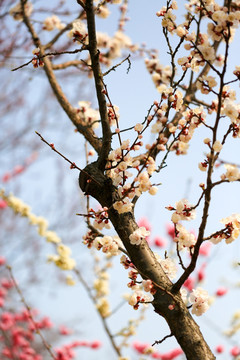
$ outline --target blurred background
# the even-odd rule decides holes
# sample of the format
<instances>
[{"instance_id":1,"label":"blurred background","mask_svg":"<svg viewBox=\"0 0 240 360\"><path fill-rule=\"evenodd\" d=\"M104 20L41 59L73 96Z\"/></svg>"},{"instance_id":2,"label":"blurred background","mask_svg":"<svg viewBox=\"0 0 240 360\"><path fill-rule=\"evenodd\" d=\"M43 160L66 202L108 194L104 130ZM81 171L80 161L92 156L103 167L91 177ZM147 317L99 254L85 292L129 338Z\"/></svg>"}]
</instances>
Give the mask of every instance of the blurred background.
<instances>
[{"instance_id":1,"label":"blurred background","mask_svg":"<svg viewBox=\"0 0 240 360\"><path fill-rule=\"evenodd\" d=\"M82 136L74 131L74 127L56 101L42 68L34 69L31 64L16 71L11 70L30 60L34 47L23 23L15 20L7 13L17 2L2 0L0 6L1 11L0 42L1 87L0 118L1 125L0 138L1 163L0 172L1 187L8 193L12 193L31 206L32 212L38 216L43 216L49 221L49 229L55 231L72 251L77 267L88 286L92 289L98 270L106 267L106 261L102 253L90 251L81 241L87 230L85 219L75 214L86 213L86 201L78 185L78 171L69 169L69 164L43 143L35 133L37 131L58 150L81 168L86 165L86 145ZM99 340L102 344L101 349L93 350L79 348L76 358L89 359L103 358L108 359L117 358L95 307L82 283L78 281L75 275L61 270L46 261L47 255L55 253L54 247L39 236L35 228L29 225L27 219L16 216L8 207L0 206L0 219L1 229L0 254L12 268L15 277L28 303L43 316L49 316L57 328L45 332L46 336L55 347L65 343L67 339L57 335L59 326L64 325L73 331L68 340L77 339L90 341ZM162 2L151 0L142 4L136 0L123 3L127 6L127 20L124 24L124 30L138 50L131 53L131 70L127 73L128 63L124 63L105 77L112 104L119 106L121 130L144 121L153 102L159 99L159 94L145 66L145 59L156 53L163 66L170 65L170 60L161 25L161 20L155 14L163 6ZM153 249L163 257L165 252L172 256L174 248L167 226L170 222L171 214L165 207L186 197L192 205L196 203L201 193L199 183L204 182L206 174L198 170L198 163L204 160L207 150L202 140L211 135L203 125L196 132L190 144L188 154L177 156L173 153L168 156L165 167L153 179L160 184L157 196L142 195L136 206L136 221L148 222L151 227L150 243ZM226 351L218 355L219 359L231 359L230 349L239 344L239 333L228 337L223 332L230 328L233 314L239 311L239 270L240 252L239 239L229 245L222 243L210 246L208 256L201 255L193 277L198 285L206 289L215 300L208 312L197 320L206 339L213 350L220 344L225 345ZM128 339L129 345L122 353L138 360L140 356L131 346L136 341L151 344L169 333L166 323L149 308L143 312L133 310L123 298L123 294L129 293L127 271L120 265L119 256L111 260L112 266L109 270L110 292L108 297L113 313L106 321L118 344L124 339L117 335L122 328L127 327L129 319L145 318L136 329L136 334ZM64 24L68 24L78 16L80 6L74 1L54 1L49 5L40 0L33 2L34 10L32 15L33 23L43 43L46 43L58 33L58 29L49 32L42 30L44 18L56 14ZM77 108L79 101L90 101L93 108L97 108L93 79L80 68L72 67L65 70L59 70L57 74L58 79L73 106ZM214 188L207 230L209 235L222 227L218 220L239 212L239 182L224 184ZM122 4L108 4L110 14L107 19L96 18L97 30L112 36L118 30ZM229 138L221 153L221 160L239 165L239 139ZM229 80L233 79L232 72L236 66L238 30L229 54L228 69ZM77 45L64 33L59 41L53 46L53 50L75 49ZM156 347L159 352L164 353L178 347L177 343L171 338ZM18 294L12 290L9 303L10 309L23 308ZM188 228L196 232L201 219L201 205L194 220L187 224ZM183 22L184 5L179 3L178 24ZM145 134L144 144L151 143L155 136L150 131ZM71 275L77 281L75 286L66 285L66 275ZM75 55L66 55L60 59L83 59L82 53ZM227 120L223 118L219 133L219 139L227 127ZM215 296L220 286L229 290L223 297ZM215 169L215 179L219 179L225 168L221 167ZM120 60L128 56L130 50L123 47ZM121 137L133 139L133 131L128 131ZM171 36L172 46L176 45L177 38ZM180 49L179 57L186 55L185 49ZM160 237L162 242L156 246L155 237ZM6 276L5 270L0 268L0 277ZM239 103L239 86L235 85L237 97ZM97 208L97 203L91 200L91 207ZM91 156L88 161L95 161L97 156ZM223 43L218 50L220 54L224 49ZM159 154L158 165L164 158ZM111 65L119 63L117 58ZM112 146L118 146L115 139ZM55 63L61 62L56 56ZM108 233L115 234L112 228Z\"/></svg>"}]
</instances>

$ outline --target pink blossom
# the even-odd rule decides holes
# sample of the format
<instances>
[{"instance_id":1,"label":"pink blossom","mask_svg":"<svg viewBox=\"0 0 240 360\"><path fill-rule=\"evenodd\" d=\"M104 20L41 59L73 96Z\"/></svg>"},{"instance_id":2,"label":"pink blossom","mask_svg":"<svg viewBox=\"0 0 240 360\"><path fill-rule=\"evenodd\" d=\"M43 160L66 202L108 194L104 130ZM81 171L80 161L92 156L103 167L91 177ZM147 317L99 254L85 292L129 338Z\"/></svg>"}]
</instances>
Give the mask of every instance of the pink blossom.
<instances>
[{"instance_id":1,"label":"pink blossom","mask_svg":"<svg viewBox=\"0 0 240 360\"><path fill-rule=\"evenodd\" d=\"M13 326L14 326L14 319L11 313L9 312L6 312L2 313L2 314L0 318L0 328L5 331L9 329Z\"/></svg>"},{"instance_id":2,"label":"pink blossom","mask_svg":"<svg viewBox=\"0 0 240 360\"><path fill-rule=\"evenodd\" d=\"M205 272L205 268L207 264L205 263L203 263L200 268L197 275L198 276L198 280L199 282L204 280L206 275Z\"/></svg>"},{"instance_id":3,"label":"pink blossom","mask_svg":"<svg viewBox=\"0 0 240 360\"><path fill-rule=\"evenodd\" d=\"M2 288L0 288L0 297L4 298L7 294L6 288L5 290L2 286Z\"/></svg>"},{"instance_id":4,"label":"pink blossom","mask_svg":"<svg viewBox=\"0 0 240 360\"><path fill-rule=\"evenodd\" d=\"M12 354L10 350L6 347L4 349L3 347L2 354L3 355L6 357L11 359L12 358Z\"/></svg>"},{"instance_id":5,"label":"pink blossom","mask_svg":"<svg viewBox=\"0 0 240 360\"><path fill-rule=\"evenodd\" d=\"M162 357L160 353L156 352L155 352L150 356L154 359L162 359Z\"/></svg>"},{"instance_id":6,"label":"pink blossom","mask_svg":"<svg viewBox=\"0 0 240 360\"><path fill-rule=\"evenodd\" d=\"M96 340L94 341L90 344L91 349L92 348L93 349L97 349L102 346L101 342L97 340Z\"/></svg>"},{"instance_id":7,"label":"pink blossom","mask_svg":"<svg viewBox=\"0 0 240 360\"><path fill-rule=\"evenodd\" d=\"M144 354L144 350L150 347L151 346L147 343L134 342L132 345L133 347L138 353L143 354Z\"/></svg>"},{"instance_id":8,"label":"pink blossom","mask_svg":"<svg viewBox=\"0 0 240 360\"><path fill-rule=\"evenodd\" d=\"M2 180L4 183L9 181L11 177L11 174L9 173L5 173L2 178Z\"/></svg>"},{"instance_id":9,"label":"pink blossom","mask_svg":"<svg viewBox=\"0 0 240 360\"><path fill-rule=\"evenodd\" d=\"M224 346L220 344L221 345L218 345L215 349L216 352L219 353L223 353L224 351Z\"/></svg>"},{"instance_id":10,"label":"pink blossom","mask_svg":"<svg viewBox=\"0 0 240 360\"><path fill-rule=\"evenodd\" d=\"M5 279L2 279L1 283L2 287L3 287L8 290L12 288L13 286L14 288L14 282L11 280L7 279L3 278Z\"/></svg>"},{"instance_id":11,"label":"pink blossom","mask_svg":"<svg viewBox=\"0 0 240 360\"><path fill-rule=\"evenodd\" d=\"M210 252L212 244L209 242L202 244L201 248L200 246L199 254L203 256L208 256Z\"/></svg>"},{"instance_id":12,"label":"pink blossom","mask_svg":"<svg viewBox=\"0 0 240 360\"><path fill-rule=\"evenodd\" d=\"M192 291L194 287L195 281L192 277L190 277L184 282L184 286L190 291Z\"/></svg>"},{"instance_id":13,"label":"pink blossom","mask_svg":"<svg viewBox=\"0 0 240 360\"><path fill-rule=\"evenodd\" d=\"M0 266L3 265L5 265L6 261L5 257L1 256L0 257Z\"/></svg>"},{"instance_id":14,"label":"pink blossom","mask_svg":"<svg viewBox=\"0 0 240 360\"><path fill-rule=\"evenodd\" d=\"M146 227L144 228L148 231L151 231L151 225L149 221L146 217L142 217L142 219L141 217L137 223L139 227Z\"/></svg>"},{"instance_id":15,"label":"pink blossom","mask_svg":"<svg viewBox=\"0 0 240 360\"><path fill-rule=\"evenodd\" d=\"M41 328L49 329L53 327L53 323L51 321L49 317L44 317L43 319L36 324L38 328L42 329Z\"/></svg>"},{"instance_id":16,"label":"pink blossom","mask_svg":"<svg viewBox=\"0 0 240 360\"><path fill-rule=\"evenodd\" d=\"M168 235L173 239L175 238L175 229L174 225L173 225L169 223L167 224L166 225L166 230Z\"/></svg>"},{"instance_id":17,"label":"pink blossom","mask_svg":"<svg viewBox=\"0 0 240 360\"><path fill-rule=\"evenodd\" d=\"M68 335L72 333L72 330L67 328L66 326L62 325L59 327L59 331L61 335Z\"/></svg>"},{"instance_id":18,"label":"pink blossom","mask_svg":"<svg viewBox=\"0 0 240 360\"><path fill-rule=\"evenodd\" d=\"M3 209L7 207L8 206L6 202L7 201L5 201L1 199L0 200L0 209Z\"/></svg>"},{"instance_id":19,"label":"pink blossom","mask_svg":"<svg viewBox=\"0 0 240 360\"><path fill-rule=\"evenodd\" d=\"M231 349L230 354L235 357L239 355L240 355L240 348L237 346L235 346Z\"/></svg>"},{"instance_id":20,"label":"pink blossom","mask_svg":"<svg viewBox=\"0 0 240 360\"><path fill-rule=\"evenodd\" d=\"M174 359L183 353L183 351L179 348L180 349L175 349L169 352L162 355L161 359L164 360L172 360Z\"/></svg>"},{"instance_id":21,"label":"pink blossom","mask_svg":"<svg viewBox=\"0 0 240 360\"><path fill-rule=\"evenodd\" d=\"M20 165L19 165L15 166L15 167L13 171L13 175L16 175L21 173L25 170L24 166Z\"/></svg>"},{"instance_id":22,"label":"pink blossom","mask_svg":"<svg viewBox=\"0 0 240 360\"><path fill-rule=\"evenodd\" d=\"M72 344L70 345L72 348L77 347L81 347L79 346L83 347L87 347L89 346L89 342L85 340L83 341L78 341L80 340L72 342Z\"/></svg>"},{"instance_id":23,"label":"pink blossom","mask_svg":"<svg viewBox=\"0 0 240 360\"><path fill-rule=\"evenodd\" d=\"M142 219L141 217L137 223L139 227L143 227L148 231L150 232L151 230L151 225L149 221L146 217L142 217ZM146 236L145 240L149 243L150 241L149 236L150 235Z\"/></svg>"},{"instance_id":24,"label":"pink blossom","mask_svg":"<svg viewBox=\"0 0 240 360\"><path fill-rule=\"evenodd\" d=\"M162 354L158 352L157 351L152 354L151 357L155 359L164 360L173 360L179 356L179 355L183 354L183 351L179 348L175 349L174 349L169 352L168 352L164 354Z\"/></svg>"},{"instance_id":25,"label":"pink blossom","mask_svg":"<svg viewBox=\"0 0 240 360\"><path fill-rule=\"evenodd\" d=\"M221 296L225 295L228 291L228 289L224 287L219 287L216 292L216 296Z\"/></svg>"},{"instance_id":26,"label":"pink blossom","mask_svg":"<svg viewBox=\"0 0 240 360\"><path fill-rule=\"evenodd\" d=\"M161 247L165 247L166 245L166 240L163 238L159 236L156 236L153 241L154 241L155 246Z\"/></svg>"}]
</instances>

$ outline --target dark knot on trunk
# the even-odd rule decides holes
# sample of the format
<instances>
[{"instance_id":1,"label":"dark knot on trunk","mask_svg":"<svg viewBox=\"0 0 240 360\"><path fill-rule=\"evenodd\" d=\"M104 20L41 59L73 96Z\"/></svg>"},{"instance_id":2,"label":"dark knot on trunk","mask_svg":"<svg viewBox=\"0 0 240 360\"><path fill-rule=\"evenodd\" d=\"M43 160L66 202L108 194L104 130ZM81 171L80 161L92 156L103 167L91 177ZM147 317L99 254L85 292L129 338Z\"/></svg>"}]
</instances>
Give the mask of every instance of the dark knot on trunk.
<instances>
[{"instance_id":1,"label":"dark knot on trunk","mask_svg":"<svg viewBox=\"0 0 240 360\"><path fill-rule=\"evenodd\" d=\"M103 206L111 207L113 203L119 199L117 188L112 184L112 180L108 177L98 168L98 162L93 162L85 167L80 173L79 178L79 185L81 189L86 195L90 195L96 199Z\"/></svg>"}]
</instances>

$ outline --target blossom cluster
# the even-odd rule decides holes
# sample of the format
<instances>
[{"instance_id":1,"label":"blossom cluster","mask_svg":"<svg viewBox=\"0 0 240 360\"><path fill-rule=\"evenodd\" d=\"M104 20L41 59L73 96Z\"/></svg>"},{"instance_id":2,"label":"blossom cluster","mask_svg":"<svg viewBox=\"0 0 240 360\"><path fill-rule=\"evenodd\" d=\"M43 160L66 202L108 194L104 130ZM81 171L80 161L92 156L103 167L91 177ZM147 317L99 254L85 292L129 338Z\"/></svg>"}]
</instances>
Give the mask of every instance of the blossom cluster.
<instances>
[{"instance_id":1,"label":"blossom cluster","mask_svg":"<svg viewBox=\"0 0 240 360\"><path fill-rule=\"evenodd\" d=\"M130 242L133 245L140 245L143 239L145 239L150 235L150 231L147 231L145 227L140 227L136 230L129 236Z\"/></svg>"},{"instance_id":2,"label":"blossom cluster","mask_svg":"<svg viewBox=\"0 0 240 360\"><path fill-rule=\"evenodd\" d=\"M100 54L100 59L99 57L100 62L106 66L111 66L112 60L121 57L124 50L129 50L127 51L135 52L139 49L138 45L132 43L131 39L123 32L123 31L119 30L111 37L104 33L97 32L97 41L98 45L102 50ZM106 50L104 53L104 49Z\"/></svg>"},{"instance_id":3,"label":"blossom cluster","mask_svg":"<svg viewBox=\"0 0 240 360\"><path fill-rule=\"evenodd\" d=\"M165 66L162 65L156 57L151 58L153 59L145 59L145 65L148 71L152 76L153 83L154 83L156 87L161 86L159 85L164 84L166 85L169 83L172 73L171 67L169 65Z\"/></svg>"},{"instance_id":4,"label":"blossom cluster","mask_svg":"<svg viewBox=\"0 0 240 360\"><path fill-rule=\"evenodd\" d=\"M97 279L94 280L94 286L93 286L96 292L96 296L99 297L105 296L109 294L109 274L105 271L100 271Z\"/></svg>"},{"instance_id":5,"label":"blossom cluster","mask_svg":"<svg viewBox=\"0 0 240 360\"><path fill-rule=\"evenodd\" d=\"M50 318L46 316L40 318L36 309L30 309L17 310L11 306L11 290L15 285L12 280L2 277L0 280L0 306L1 310L0 321L0 339L1 343L0 352L1 359L8 359L37 360L42 360L43 356L39 353L48 345L43 343L41 347L37 341L37 333L39 333L43 330L48 331L48 335L51 335L50 331L54 326ZM77 340L53 350L52 351L55 360L69 360L74 359L76 355L73 350L78 347L88 347L92 349L98 349L101 345L100 341L96 340L96 341ZM58 330L60 335L68 335L74 332L65 326L61 325ZM6 265L6 259L2 257L0 259L0 266ZM1 274L3 275L3 269L1 269Z\"/></svg>"},{"instance_id":6,"label":"blossom cluster","mask_svg":"<svg viewBox=\"0 0 240 360\"><path fill-rule=\"evenodd\" d=\"M224 40L228 39L232 40L235 31L234 30L239 27L240 15L240 11L238 10L229 12L227 8L218 4L214 1L212 1L201 3L198 1L189 1L185 6L189 13L190 14L199 14L201 11L201 17L207 17L209 21L207 29L207 34L200 33L198 36L198 45L194 44L196 36L194 32L190 33L189 28L192 21L192 16L187 17L183 24L177 25L176 20L176 16L173 11L178 8L176 1L172 1L168 6L163 6L161 10L157 12L157 16L162 18L162 26L168 30L172 35L175 34L180 38L189 42L184 45L186 50L191 50L189 56L179 59L178 63L184 67L183 71L190 66L193 71L198 71L199 67L204 65L205 61L214 61L216 57L214 49L209 42L209 40L216 41ZM229 29L229 25L231 25L231 32Z\"/></svg>"},{"instance_id":7,"label":"blossom cluster","mask_svg":"<svg viewBox=\"0 0 240 360\"><path fill-rule=\"evenodd\" d=\"M40 56L40 50L39 48L35 48L32 52L34 56L32 60L32 63L34 68L43 67L44 65L44 63Z\"/></svg>"},{"instance_id":8,"label":"blossom cluster","mask_svg":"<svg viewBox=\"0 0 240 360\"><path fill-rule=\"evenodd\" d=\"M223 219L222 218L220 222L224 224L226 228L221 231L219 231L210 238L210 241L215 244L219 243L220 242L224 239L227 244L229 244L238 238L240 233L240 214L235 214Z\"/></svg>"},{"instance_id":9,"label":"blossom cluster","mask_svg":"<svg viewBox=\"0 0 240 360\"><path fill-rule=\"evenodd\" d=\"M193 289L193 290L189 297L189 300L192 305L192 313L198 316L202 315L204 313L208 310L210 303L210 299L208 294L207 291L199 287L195 289Z\"/></svg>"},{"instance_id":10,"label":"blossom cluster","mask_svg":"<svg viewBox=\"0 0 240 360\"><path fill-rule=\"evenodd\" d=\"M111 311L109 302L107 298L107 296L109 293L109 275L105 270L101 270L96 273L97 277L94 281L93 287L95 291L95 306L99 313L103 318L105 318L111 315Z\"/></svg>"},{"instance_id":11,"label":"blossom cluster","mask_svg":"<svg viewBox=\"0 0 240 360\"><path fill-rule=\"evenodd\" d=\"M215 1L202 2L196 1L189 1L186 7L189 13L184 22L179 25L176 22L176 16L174 12L178 7L176 1L172 1L157 12L157 16L161 18L163 28L172 34L177 35L180 39L179 46L183 42L184 47L188 52L186 55L178 59L178 63L184 72L189 68L193 71L198 72L207 62L218 66L222 66L224 62L224 56L216 54L214 47L211 42L224 40L227 41L232 41L233 36L240 23L240 12L238 6L234 6L229 9L216 3ZM174 143L171 149L176 151L176 154L186 154L188 149L188 144L193 135L195 128L205 121L205 114L202 107L199 107L194 110L199 114L197 123L190 121L189 116L191 116L192 109L187 109L183 114L183 118L175 125L169 124L171 133L182 127L182 132L180 133L179 140ZM173 107L170 103L174 94L181 100L181 96L177 95L177 91L181 94L179 90L168 88L171 78L171 67L165 68L160 64L156 56L152 54L152 59L146 59L146 65L148 70L152 76L153 81L160 93L164 93L168 100L166 111ZM240 137L240 111L239 104L234 104L235 96L235 91L229 89L227 84L223 88L221 103L221 114L230 118L232 125L232 133L233 137ZM212 75L204 74L197 79L196 86L204 95L210 92L217 93L213 90L217 85L217 80ZM206 33L199 32L197 39L194 31L190 32L190 27L193 21L193 13L201 14L201 17L207 17L209 21ZM207 106L209 114L217 110L218 99L212 101L211 105ZM240 67L236 65L236 69L232 72L239 80L240 72ZM201 170L207 171L207 162L198 164ZM162 124L158 122L154 125L157 129L161 129ZM222 149L220 147L214 151L218 152Z\"/></svg>"},{"instance_id":12,"label":"blossom cluster","mask_svg":"<svg viewBox=\"0 0 240 360\"><path fill-rule=\"evenodd\" d=\"M225 331L224 332L225 335L230 336L228 337L235 335L238 331L239 333L240 327L240 310L238 310L234 312L231 319L231 327Z\"/></svg>"},{"instance_id":13,"label":"blossom cluster","mask_svg":"<svg viewBox=\"0 0 240 360\"><path fill-rule=\"evenodd\" d=\"M226 173L221 176L222 181L223 180L227 180L226 179L231 182L234 181L240 180L240 173L238 167L236 165L228 164L224 164L224 166L226 169L227 170Z\"/></svg>"},{"instance_id":14,"label":"blossom cluster","mask_svg":"<svg viewBox=\"0 0 240 360\"><path fill-rule=\"evenodd\" d=\"M180 130L179 139L173 144L172 149L172 150L176 151L176 155L186 154L189 147L189 143L193 136L196 129L201 125L205 123L206 114L202 106L197 107L192 109L188 109L182 113L183 117L178 121L178 127ZM175 127L174 131L177 129Z\"/></svg>"},{"instance_id":15,"label":"blossom cluster","mask_svg":"<svg viewBox=\"0 0 240 360\"><path fill-rule=\"evenodd\" d=\"M154 253L155 256L157 260L160 264L163 270L170 280L172 280L176 277L177 273L177 267L175 262L173 258L167 257L162 259L157 253Z\"/></svg>"},{"instance_id":16,"label":"blossom cluster","mask_svg":"<svg viewBox=\"0 0 240 360\"><path fill-rule=\"evenodd\" d=\"M79 114L81 122L83 125L90 126L94 129L95 129L99 126L100 116L99 111L92 108L91 107L91 103L88 101L79 101L78 106L79 104L79 108L77 109L77 113Z\"/></svg>"},{"instance_id":17,"label":"blossom cluster","mask_svg":"<svg viewBox=\"0 0 240 360\"><path fill-rule=\"evenodd\" d=\"M93 241L92 245L98 250L102 250L102 252L107 254L111 256L115 256L119 254L120 252L119 248L122 247L123 247L123 245L119 237L117 236L110 236L106 235L104 236L97 236Z\"/></svg>"},{"instance_id":18,"label":"blossom cluster","mask_svg":"<svg viewBox=\"0 0 240 360\"><path fill-rule=\"evenodd\" d=\"M75 260L71 258L71 249L63 244L58 244L57 247L57 253L59 254L49 255L48 256L48 262L54 262L56 266L57 266L63 270L71 270L75 268L76 264Z\"/></svg>"},{"instance_id":19,"label":"blossom cluster","mask_svg":"<svg viewBox=\"0 0 240 360\"><path fill-rule=\"evenodd\" d=\"M160 84L157 88L161 95L161 99L160 102L154 102L155 106L153 115L148 116L148 125L152 122L151 132L157 134L157 140L151 145L146 145L147 149L150 149L155 146L158 150L162 151L166 150L166 144L169 139L164 136L164 132L167 128L170 133L175 134L175 139L169 148L170 151L175 151L177 155L182 155L186 154L189 147L189 143L193 136L196 129L201 125L205 123L206 114L202 106L191 108L187 108L183 107L183 94L179 89L175 89L165 84ZM177 112L181 111L181 117L176 124L169 123L166 115L170 109L174 109Z\"/></svg>"},{"instance_id":20,"label":"blossom cluster","mask_svg":"<svg viewBox=\"0 0 240 360\"><path fill-rule=\"evenodd\" d=\"M134 292L131 294L124 295L129 304L130 305L136 310L138 309L140 304L145 304L146 307L148 303L152 301L152 294L155 294L156 291L154 286L151 280L147 280L141 283L137 283L137 280L138 272L134 266L128 258L124 255L121 256L120 262L124 267L126 269L131 269L128 274L129 279L132 280L128 283L128 287ZM146 293L149 291L150 295Z\"/></svg>"},{"instance_id":21,"label":"blossom cluster","mask_svg":"<svg viewBox=\"0 0 240 360\"><path fill-rule=\"evenodd\" d=\"M90 218L94 218L94 220L93 224L94 228L98 230L102 230L103 228L108 229L112 228L111 227L108 216L108 208L106 207L102 208L101 208L97 211L93 210L95 209L90 208L87 216Z\"/></svg>"},{"instance_id":22,"label":"blossom cluster","mask_svg":"<svg viewBox=\"0 0 240 360\"><path fill-rule=\"evenodd\" d=\"M106 166L106 175L111 178L114 186L118 187L118 191L119 199L113 205L114 209L121 213L128 212L132 210L133 205L130 200L134 198L134 196L140 196L144 192L148 192L152 195L156 195L158 188L151 183L150 178L156 169L155 161L150 155L145 159L143 159L144 163L140 169L140 160L135 160L130 154L130 150L137 151L142 145L142 141L135 141L131 147L129 139L122 142L120 147L110 152ZM126 183L127 179L133 175L128 169L130 168L134 169L138 172L131 184L130 183ZM137 140L141 135L140 125L136 128L137 134Z\"/></svg>"},{"instance_id":23,"label":"blossom cluster","mask_svg":"<svg viewBox=\"0 0 240 360\"><path fill-rule=\"evenodd\" d=\"M110 305L106 297L101 297L98 301L96 305L96 308L102 317L105 318L111 315Z\"/></svg>"},{"instance_id":24,"label":"blossom cluster","mask_svg":"<svg viewBox=\"0 0 240 360\"><path fill-rule=\"evenodd\" d=\"M186 220L188 221L194 219L196 216L196 212L192 205L190 205L187 199L182 199L175 204L175 208L170 206L167 207L168 210L175 210L173 214L172 215L171 220L174 222L172 223L177 223L181 220Z\"/></svg>"},{"instance_id":25,"label":"blossom cluster","mask_svg":"<svg viewBox=\"0 0 240 360\"><path fill-rule=\"evenodd\" d=\"M75 260L70 257L71 253L70 248L63 244L61 239L56 232L48 230L48 222L45 218L40 216L36 216L31 210L30 206L25 203L20 199L11 194L7 196L3 190L0 191L0 196L15 213L20 215L20 216L28 218L30 224L36 226L37 226L39 235L45 238L47 242L50 242L56 245L57 249L57 255L48 255L48 261L54 262L57 266L63 270L72 270L76 265Z\"/></svg>"},{"instance_id":26,"label":"blossom cluster","mask_svg":"<svg viewBox=\"0 0 240 360\"><path fill-rule=\"evenodd\" d=\"M128 287L133 291L132 295L129 294L126 298L127 298L129 304L136 310L138 309L140 304L142 303L146 305L153 300L152 296L156 293L156 288L154 284L150 279L144 280L143 279L141 283L137 282L138 272L137 270L128 258L124 255L122 255L120 261L122 265L123 265L125 269L130 269L128 276L131 281L128 283ZM165 273L169 278L171 280L175 278L177 272L177 268L175 263L173 259L169 258L162 259L158 254L154 253L154 255Z\"/></svg>"},{"instance_id":27,"label":"blossom cluster","mask_svg":"<svg viewBox=\"0 0 240 360\"><path fill-rule=\"evenodd\" d=\"M71 360L77 357L76 356L76 355L73 349L74 349L78 347L85 347L96 350L97 349L100 347L101 347L101 342L97 340L95 341L73 341L72 343L65 345L64 345L60 348L55 349L56 355L56 360Z\"/></svg>"},{"instance_id":28,"label":"blossom cluster","mask_svg":"<svg viewBox=\"0 0 240 360\"><path fill-rule=\"evenodd\" d=\"M14 20L19 21L23 21L23 17L22 6L21 2L18 2L16 5L11 8L10 7L9 13L13 18ZM33 10L33 6L31 2L29 1L25 3L24 6L25 13L27 17L31 16Z\"/></svg>"},{"instance_id":29,"label":"blossom cluster","mask_svg":"<svg viewBox=\"0 0 240 360\"><path fill-rule=\"evenodd\" d=\"M179 355L183 354L183 353L182 349L178 348L164 353L160 353L160 352L155 350L150 344L146 343L134 342L132 345L134 350L139 354L145 355L149 355L154 359L160 359L172 360L176 359Z\"/></svg>"},{"instance_id":30,"label":"blossom cluster","mask_svg":"<svg viewBox=\"0 0 240 360\"><path fill-rule=\"evenodd\" d=\"M49 31L53 31L55 29L61 30L65 28L66 25L63 23L61 21L58 16L54 15L51 16L46 18L43 23L43 30Z\"/></svg>"},{"instance_id":31,"label":"blossom cluster","mask_svg":"<svg viewBox=\"0 0 240 360\"><path fill-rule=\"evenodd\" d=\"M91 230L90 230L84 235L83 236L83 244L87 245L88 248L91 248L93 246L93 242L94 240L98 235L97 233Z\"/></svg>"},{"instance_id":32,"label":"blossom cluster","mask_svg":"<svg viewBox=\"0 0 240 360\"><path fill-rule=\"evenodd\" d=\"M178 249L181 250L185 248L191 249L195 244L196 242L196 238L194 234L190 232L182 225L178 223L176 225L176 231L177 235L174 239L174 243L175 241L178 245Z\"/></svg>"},{"instance_id":33,"label":"blossom cluster","mask_svg":"<svg viewBox=\"0 0 240 360\"><path fill-rule=\"evenodd\" d=\"M110 67L113 59L121 57L124 50L135 52L139 49L139 46L132 43L131 39L121 30L117 30L112 37L105 33L99 32L96 33L97 41L97 45L100 50L99 59L100 63L108 67ZM72 25L72 29L68 33L68 37L73 38L74 41L78 41L84 45L88 45L88 36L86 24L84 20L78 19L73 21ZM108 8L104 6L101 6L96 14L101 17L105 17L108 12ZM90 65L90 56L84 61Z\"/></svg>"},{"instance_id":34,"label":"blossom cluster","mask_svg":"<svg viewBox=\"0 0 240 360\"><path fill-rule=\"evenodd\" d=\"M78 41L82 43L87 43L88 41L88 37L86 25L81 19L77 19L73 21L72 25L72 29L67 34L69 38L73 38L75 40L73 41Z\"/></svg>"},{"instance_id":35,"label":"blossom cluster","mask_svg":"<svg viewBox=\"0 0 240 360\"><path fill-rule=\"evenodd\" d=\"M35 151L33 154L28 157L27 158L23 163L15 166L12 170L5 173L2 177L2 182L6 183L17 176L23 173L27 168L29 166L35 161L37 157L37 153Z\"/></svg>"},{"instance_id":36,"label":"blossom cluster","mask_svg":"<svg viewBox=\"0 0 240 360\"><path fill-rule=\"evenodd\" d=\"M5 304L7 297L9 291L14 285L13 281L9 280L5 278L2 278L0 282L0 308L4 308L3 307ZM4 265L5 263L5 258L1 257L0 260L0 266Z\"/></svg>"},{"instance_id":37,"label":"blossom cluster","mask_svg":"<svg viewBox=\"0 0 240 360\"><path fill-rule=\"evenodd\" d=\"M152 301L152 297L147 294L141 290L139 289L135 289L133 293L129 296L128 300L128 304L133 307L134 310L136 310L138 309L140 304L144 304L145 306L150 302Z\"/></svg>"},{"instance_id":38,"label":"blossom cluster","mask_svg":"<svg viewBox=\"0 0 240 360\"><path fill-rule=\"evenodd\" d=\"M191 310L192 314L197 315L195 316L200 316L208 310L213 300L213 297L210 297L207 291L204 289L200 287L196 287L195 289L191 286L186 281L186 285L184 284L190 291L189 295L186 289L187 288L182 288L180 292L182 299L186 305L190 303ZM198 280L201 281L201 279Z\"/></svg>"},{"instance_id":39,"label":"blossom cluster","mask_svg":"<svg viewBox=\"0 0 240 360\"><path fill-rule=\"evenodd\" d=\"M217 86L217 80L216 82L215 77L207 75L203 75L203 76L198 78L197 84L197 88L201 91L202 94L208 94L212 89L212 88Z\"/></svg>"}]
</instances>

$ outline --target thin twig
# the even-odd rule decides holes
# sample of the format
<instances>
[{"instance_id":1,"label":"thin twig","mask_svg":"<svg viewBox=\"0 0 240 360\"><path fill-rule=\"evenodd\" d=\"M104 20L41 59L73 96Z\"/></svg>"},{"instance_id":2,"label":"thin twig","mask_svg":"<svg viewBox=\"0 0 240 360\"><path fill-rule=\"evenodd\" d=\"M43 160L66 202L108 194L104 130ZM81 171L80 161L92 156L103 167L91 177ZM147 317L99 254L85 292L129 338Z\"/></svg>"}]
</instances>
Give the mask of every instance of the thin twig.
<instances>
[{"instance_id":1,"label":"thin twig","mask_svg":"<svg viewBox=\"0 0 240 360\"><path fill-rule=\"evenodd\" d=\"M75 168L84 173L92 180L100 186L101 186L99 182L95 179L90 176L87 172L80 168L73 162L70 160L65 156L57 150L56 149L54 145L55 144L51 144L46 140L45 140L41 134L36 131L34 132L40 137L42 141L48 145L51 149L63 158L68 162L71 164L71 169L75 169Z\"/></svg>"},{"instance_id":2,"label":"thin twig","mask_svg":"<svg viewBox=\"0 0 240 360\"><path fill-rule=\"evenodd\" d=\"M36 57L34 57L26 63L23 64L11 70L11 71L15 71L20 69L28 65L35 59L42 59L46 57L53 56L57 56L65 54L75 54L83 51L86 50L86 46L84 46L79 49L76 49L72 51L53 52L47 53L43 55L40 55Z\"/></svg>"},{"instance_id":3,"label":"thin twig","mask_svg":"<svg viewBox=\"0 0 240 360\"><path fill-rule=\"evenodd\" d=\"M186 271L186 268L183 263L179 250L179 242L177 242L176 246L176 250L178 258L179 258L179 263L184 271L185 269Z\"/></svg>"},{"instance_id":4,"label":"thin twig","mask_svg":"<svg viewBox=\"0 0 240 360\"><path fill-rule=\"evenodd\" d=\"M157 340L151 345L153 346L157 344L160 344L168 338L169 338L173 336L172 332L171 334L167 335L162 339L161 340Z\"/></svg>"},{"instance_id":5,"label":"thin twig","mask_svg":"<svg viewBox=\"0 0 240 360\"><path fill-rule=\"evenodd\" d=\"M79 171L83 171L82 169L78 167L75 163L70 160L57 150L56 149L53 143L50 144L47 140L45 140L41 134L36 131L34 132L40 137L42 141L48 145L52 150L58 154L68 162L71 164L71 168L73 169L75 168L79 170Z\"/></svg>"},{"instance_id":6,"label":"thin twig","mask_svg":"<svg viewBox=\"0 0 240 360\"><path fill-rule=\"evenodd\" d=\"M128 56L119 63L110 68L109 70L104 73L103 72L103 76L109 75L108 74L112 71L116 71L114 70L126 61L128 61L129 67L128 65L127 72L128 74L129 72L131 67L131 63L130 60L131 54L128 55Z\"/></svg>"}]
</instances>

